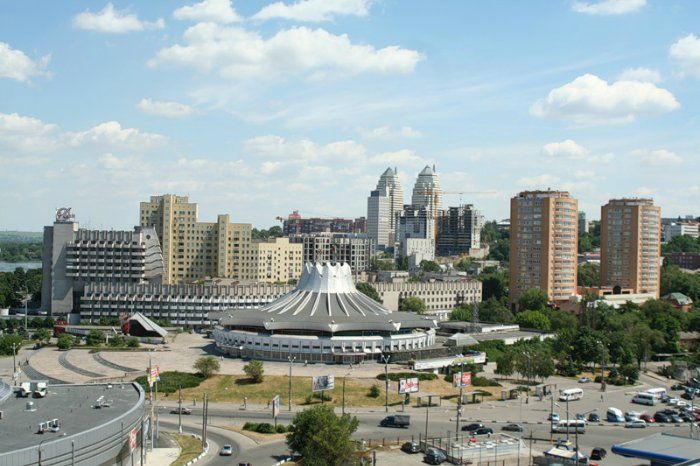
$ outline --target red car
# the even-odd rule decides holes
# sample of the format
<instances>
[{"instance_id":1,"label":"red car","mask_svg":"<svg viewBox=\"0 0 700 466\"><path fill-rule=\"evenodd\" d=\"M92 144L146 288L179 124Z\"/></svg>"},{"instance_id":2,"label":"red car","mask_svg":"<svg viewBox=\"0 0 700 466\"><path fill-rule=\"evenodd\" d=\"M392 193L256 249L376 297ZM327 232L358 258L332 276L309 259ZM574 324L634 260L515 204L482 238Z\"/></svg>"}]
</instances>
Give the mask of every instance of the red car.
<instances>
[{"instance_id":1,"label":"red car","mask_svg":"<svg viewBox=\"0 0 700 466\"><path fill-rule=\"evenodd\" d=\"M643 413L639 418L647 423L652 423L656 422L653 416L647 413Z\"/></svg>"}]
</instances>

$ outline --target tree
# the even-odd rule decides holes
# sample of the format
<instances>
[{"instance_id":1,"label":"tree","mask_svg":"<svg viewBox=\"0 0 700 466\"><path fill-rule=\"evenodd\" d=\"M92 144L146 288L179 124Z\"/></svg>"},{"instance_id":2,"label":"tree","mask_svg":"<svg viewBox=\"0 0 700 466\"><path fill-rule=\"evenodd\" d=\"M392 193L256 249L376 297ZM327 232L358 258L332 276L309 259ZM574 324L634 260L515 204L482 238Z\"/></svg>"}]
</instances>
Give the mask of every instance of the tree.
<instances>
[{"instance_id":1,"label":"tree","mask_svg":"<svg viewBox=\"0 0 700 466\"><path fill-rule=\"evenodd\" d=\"M667 243L662 245L662 253L681 252L700 252L700 238L694 238L688 235L680 235L672 238Z\"/></svg>"},{"instance_id":2,"label":"tree","mask_svg":"<svg viewBox=\"0 0 700 466\"><path fill-rule=\"evenodd\" d=\"M578 285L587 287L598 286L600 282L600 265L592 263L587 263L578 266Z\"/></svg>"},{"instance_id":3,"label":"tree","mask_svg":"<svg viewBox=\"0 0 700 466\"><path fill-rule=\"evenodd\" d=\"M422 260L420 264L420 269L424 272L434 272L436 273L441 271L441 269L439 265L434 261L426 260Z\"/></svg>"},{"instance_id":4,"label":"tree","mask_svg":"<svg viewBox=\"0 0 700 466\"><path fill-rule=\"evenodd\" d=\"M509 259L509 239L499 239L494 243L489 245L490 247L489 253L486 259L493 260L497 260L503 262L507 262Z\"/></svg>"},{"instance_id":5,"label":"tree","mask_svg":"<svg viewBox=\"0 0 700 466\"><path fill-rule=\"evenodd\" d=\"M105 337L103 332L96 329L90 331L86 337L86 341L87 345L92 346L98 346L105 341Z\"/></svg>"},{"instance_id":6,"label":"tree","mask_svg":"<svg viewBox=\"0 0 700 466\"><path fill-rule=\"evenodd\" d=\"M40 343L45 343L49 341L51 337L51 333L48 329L44 328L39 328L34 332L33 339L39 342Z\"/></svg>"},{"instance_id":7,"label":"tree","mask_svg":"<svg viewBox=\"0 0 700 466\"><path fill-rule=\"evenodd\" d=\"M22 343L22 338L17 335L4 335L0 337L0 355L13 355L13 344L17 352L20 348Z\"/></svg>"},{"instance_id":8,"label":"tree","mask_svg":"<svg viewBox=\"0 0 700 466\"><path fill-rule=\"evenodd\" d=\"M527 288L522 294L519 299L519 310L544 310L549 300L547 294L543 291L537 288Z\"/></svg>"},{"instance_id":9,"label":"tree","mask_svg":"<svg viewBox=\"0 0 700 466\"><path fill-rule=\"evenodd\" d=\"M408 258L409 257L403 256L398 256L395 261L395 265L397 270L400 270L407 271L409 267Z\"/></svg>"},{"instance_id":10,"label":"tree","mask_svg":"<svg viewBox=\"0 0 700 466\"><path fill-rule=\"evenodd\" d=\"M337 416L331 406L325 405L318 405L298 413L294 417L290 426L290 432L287 436L287 444L291 451L298 452L303 458L304 466L339 466L351 460L356 450L356 444L351 437L360 424L356 417L348 415Z\"/></svg>"},{"instance_id":11,"label":"tree","mask_svg":"<svg viewBox=\"0 0 700 466\"><path fill-rule=\"evenodd\" d=\"M220 370L220 363L215 357L211 356L204 356L197 359L193 366L195 370L207 379ZM245 366L244 369L245 372Z\"/></svg>"},{"instance_id":12,"label":"tree","mask_svg":"<svg viewBox=\"0 0 700 466\"><path fill-rule=\"evenodd\" d=\"M516 315L515 320L518 325L524 328L548 331L551 327L551 323L549 319L542 311L530 310L520 312Z\"/></svg>"},{"instance_id":13,"label":"tree","mask_svg":"<svg viewBox=\"0 0 700 466\"><path fill-rule=\"evenodd\" d=\"M403 299L399 304L399 311L406 312L413 312L419 314L424 314L426 310L426 304L421 298L410 296Z\"/></svg>"},{"instance_id":14,"label":"tree","mask_svg":"<svg viewBox=\"0 0 700 466\"><path fill-rule=\"evenodd\" d=\"M242 368L244 372L253 383L259 383L263 382L264 367L262 362L257 360L252 360Z\"/></svg>"},{"instance_id":15,"label":"tree","mask_svg":"<svg viewBox=\"0 0 700 466\"><path fill-rule=\"evenodd\" d=\"M508 275L506 270L485 269L477 278L482 282L482 299L487 300L493 297L494 299L503 300L507 299L508 293Z\"/></svg>"},{"instance_id":16,"label":"tree","mask_svg":"<svg viewBox=\"0 0 700 466\"><path fill-rule=\"evenodd\" d=\"M140 347L140 342L138 338L134 337L127 339L127 347L132 348L136 348Z\"/></svg>"},{"instance_id":17,"label":"tree","mask_svg":"<svg viewBox=\"0 0 700 466\"><path fill-rule=\"evenodd\" d=\"M382 301L377 291L370 283L364 282L360 282L356 284L356 289L367 296L376 301L381 303Z\"/></svg>"},{"instance_id":18,"label":"tree","mask_svg":"<svg viewBox=\"0 0 700 466\"><path fill-rule=\"evenodd\" d=\"M491 322L508 324L513 323L514 317L508 307L494 297L491 297L479 303L479 320L483 322Z\"/></svg>"},{"instance_id":19,"label":"tree","mask_svg":"<svg viewBox=\"0 0 700 466\"><path fill-rule=\"evenodd\" d=\"M63 333L58 336L57 342L57 347L61 350L67 350L71 349L74 344L75 340L71 334Z\"/></svg>"}]
</instances>

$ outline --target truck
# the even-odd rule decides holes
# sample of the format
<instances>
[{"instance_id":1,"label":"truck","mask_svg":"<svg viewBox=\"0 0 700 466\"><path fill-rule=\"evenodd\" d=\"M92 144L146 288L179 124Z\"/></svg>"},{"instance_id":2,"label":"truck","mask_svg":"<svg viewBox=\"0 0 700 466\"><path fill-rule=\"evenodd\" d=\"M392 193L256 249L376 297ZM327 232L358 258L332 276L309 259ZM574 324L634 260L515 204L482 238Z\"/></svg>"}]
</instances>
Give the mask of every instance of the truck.
<instances>
[{"instance_id":1,"label":"truck","mask_svg":"<svg viewBox=\"0 0 700 466\"><path fill-rule=\"evenodd\" d=\"M388 427L407 428L410 426L410 415L393 415L385 417L380 423L380 426L384 427Z\"/></svg>"}]
</instances>

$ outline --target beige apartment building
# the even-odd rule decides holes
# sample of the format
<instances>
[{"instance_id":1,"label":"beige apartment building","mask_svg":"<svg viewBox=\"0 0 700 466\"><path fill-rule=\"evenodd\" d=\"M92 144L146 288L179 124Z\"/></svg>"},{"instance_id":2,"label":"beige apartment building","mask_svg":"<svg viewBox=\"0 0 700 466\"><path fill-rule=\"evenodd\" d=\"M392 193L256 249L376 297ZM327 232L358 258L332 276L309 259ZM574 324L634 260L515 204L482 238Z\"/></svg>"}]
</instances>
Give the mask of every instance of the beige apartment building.
<instances>
[{"instance_id":1,"label":"beige apartment building","mask_svg":"<svg viewBox=\"0 0 700 466\"><path fill-rule=\"evenodd\" d=\"M565 191L523 191L511 199L509 267L510 282L509 289L509 300L511 307L515 310L522 292L529 288L537 288L545 291L551 301L564 301L576 293L577 280L578 202Z\"/></svg>"},{"instance_id":2,"label":"beige apartment building","mask_svg":"<svg viewBox=\"0 0 700 466\"><path fill-rule=\"evenodd\" d=\"M653 199L623 198L611 200L601 208L601 286L613 288L613 293L619 294L621 289L631 289L633 293L653 293L659 298L660 279L661 208L653 204Z\"/></svg>"},{"instance_id":3,"label":"beige apartment building","mask_svg":"<svg viewBox=\"0 0 700 466\"><path fill-rule=\"evenodd\" d=\"M167 284L187 283L206 277L219 277L243 280L251 280L249 262L250 258L252 225L243 223L231 223L229 214L217 215L217 222L199 222L197 204L189 201L189 197L166 194L159 196L151 196L150 201L140 203L140 226L155 228L161 244L165 270L163 282Z\"/></svg>"},{"instance_id":4,"label":"beige apartment building","mask_svg":"<svg viewBox=\"0 0 700 466\"><path fill-rule=\"evenodd\" d=\"M303 262L303 253L304 245L300 243L290 243L288 238L276 238L270 241L254 242L251 245L251 259L249 262L249 270L248 274L253 280L266 283L287 283L291 280L297 280L301 277Z\"/></svg>"}]
</instances>

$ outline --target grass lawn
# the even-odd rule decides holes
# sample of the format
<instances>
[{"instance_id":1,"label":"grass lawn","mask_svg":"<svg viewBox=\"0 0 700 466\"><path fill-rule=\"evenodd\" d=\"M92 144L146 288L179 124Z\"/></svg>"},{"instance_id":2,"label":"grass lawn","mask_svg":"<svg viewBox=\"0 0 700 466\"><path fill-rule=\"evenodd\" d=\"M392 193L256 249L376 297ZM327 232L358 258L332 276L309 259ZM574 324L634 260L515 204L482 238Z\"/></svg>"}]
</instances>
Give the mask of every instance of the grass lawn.
<instances>
[{"instance_id":1,"label":"grass lawn","mask_svg":"<svg viewBox=\"0 0 700 466\"><path fill-rule=\"evenodd\" d=\"M288 404L288 376L265 376L263 382L259 384L250 383L246 376L216 375L205 381L197 387L182 390L183 400L190 400L194 397L201 401L204 392L208 393L209 401L222 402L243 403L243 398L247 397L250 404L266 405L276 394L280 394L282 409ZM363 407L376 407L383 406L385 401L384 388L386 383L372 378L346 378L346 406ZM420 382L420 394L438 394L452 399L455 403L459 392L449 383L440 378L434 380ZM292 377L292 405L304 405L308 396L312 394L311 387L311 377ZM335 406L342 406L342 377L336 377L334 390L325 392L325 396L331 396L333 400L325 402ZM389 382L389 405L400 405L403 397L398 394L398 382ZM380 397L374 398L369 396L370 387L375 384L381 389ZM476 387L499 397L501 387ZM178 396L176 392L168 395L159 395L159 399L176 401ZM415 394L410 398L413 405L415 399ZM320 399L314 399L314 403L320 403Z\"/></svg>"},{"instance_id":2,"label":"grass lawn","mask_svg":"<svg viewBox=\"0 0 700 466\"><path fill-rule=\"evenodd\" d=\"M184 466L191 460L195 458L201 454L203 450L202 447L201 440L190 435L170 434L178 443L181 449L180 455L170 466Z\"/></svg>"}]
</instances>

